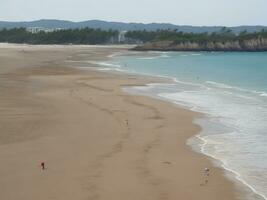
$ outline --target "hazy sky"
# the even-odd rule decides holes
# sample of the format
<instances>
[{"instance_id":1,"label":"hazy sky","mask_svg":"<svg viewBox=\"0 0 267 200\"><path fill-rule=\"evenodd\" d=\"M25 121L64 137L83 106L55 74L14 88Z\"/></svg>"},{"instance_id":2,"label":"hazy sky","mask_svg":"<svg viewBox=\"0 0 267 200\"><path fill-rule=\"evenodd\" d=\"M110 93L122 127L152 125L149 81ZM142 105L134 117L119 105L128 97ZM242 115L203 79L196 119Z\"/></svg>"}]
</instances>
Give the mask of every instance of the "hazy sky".
<instances>
[{"instance_id":1,"label":"hazy sky","mask_svg":"<svg viewBox=\"0 0 267 200\"><path fill-rule=\"evenodd\" d=\"M236 25L267 25L267 0L40 0L0 0L0 20L19 21L23 20L50 19L61 19L77 21L81 21L94 19L98 19L110 21L135 22L141 22L145 23L156 22L167 22L182 25L223 25L227 26Z\"/></svg>"}]
</instances>

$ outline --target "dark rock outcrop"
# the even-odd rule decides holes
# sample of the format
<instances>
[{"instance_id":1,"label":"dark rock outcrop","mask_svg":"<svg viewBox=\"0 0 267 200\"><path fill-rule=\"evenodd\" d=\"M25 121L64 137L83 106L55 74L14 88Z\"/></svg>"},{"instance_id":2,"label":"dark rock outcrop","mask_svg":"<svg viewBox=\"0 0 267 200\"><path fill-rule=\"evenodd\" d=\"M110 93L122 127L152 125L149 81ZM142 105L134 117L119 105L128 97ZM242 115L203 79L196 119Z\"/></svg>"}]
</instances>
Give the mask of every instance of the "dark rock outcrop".
<instances>
[{"instance_id":1,"label":"dark rock outcrop","mask_svg":"<svg viewBox=\"0 0 267 200\"><path fill-rule=\"evenodd\" d=\"M148 43L144 44L145 45L135 47L133 50L144 51L149 51L147 50L156 51L267 51L267 38L257 38L248 40L241 41L237 41L215 42L182 42L176 43L172 41L164 41Z\"/></svg>"}]
</instances>

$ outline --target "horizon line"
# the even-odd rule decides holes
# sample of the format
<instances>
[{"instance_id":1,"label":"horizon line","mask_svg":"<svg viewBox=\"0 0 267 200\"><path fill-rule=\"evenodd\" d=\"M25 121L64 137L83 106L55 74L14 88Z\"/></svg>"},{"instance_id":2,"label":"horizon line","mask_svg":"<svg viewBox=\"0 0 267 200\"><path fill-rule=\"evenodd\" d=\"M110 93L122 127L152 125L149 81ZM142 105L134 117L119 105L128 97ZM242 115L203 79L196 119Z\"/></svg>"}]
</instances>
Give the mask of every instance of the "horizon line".
<instances>
[{"instance_id":1,"label":"horizon line","mask_svg":"<svg viewBox=\"0 0 267 200\"><path fill-rule=\"evenodd\" d=\"M1 20L0 18L0 22L19 23L28 22L32 22L45 20L50 21L63 21L75 23L78 23L90 21L99 21L111 23L115 23L134 24L141 24L145 25L154 24L167 24L177 26L184 26L201 27L233 27L252 26L258 26L267 27L267 25L259 25L261 24L253 25L244 24L242 25L197 25L181 24L177 24L169 22L134 22L116 21L117 20L112 21L101 19L96 19L80 20L78 21L74 20L62 19L44 18L39 18L41 19L23 20Z\"/></svg>"}]
</instances>

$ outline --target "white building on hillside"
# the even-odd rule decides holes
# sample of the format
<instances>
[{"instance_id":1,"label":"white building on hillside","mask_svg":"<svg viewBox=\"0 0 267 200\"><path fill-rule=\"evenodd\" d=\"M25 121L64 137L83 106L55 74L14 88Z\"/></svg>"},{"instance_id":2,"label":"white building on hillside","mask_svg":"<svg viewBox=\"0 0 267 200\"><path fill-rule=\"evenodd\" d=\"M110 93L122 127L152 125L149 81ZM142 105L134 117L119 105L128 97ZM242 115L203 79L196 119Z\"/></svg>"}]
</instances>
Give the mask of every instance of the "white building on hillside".
<instances>
[{"instance_id":1,"label":"white building on hillside","mask_svg":"<svg viewBox=\"0 0 267 200\"><path fill-rule=\"evenodd\" d=\"M48 33L48 32L52 32L60 30L63 30L60 28L53 28L53 29L41 27L28 27L25 29L29 32L34 33L38 33L42 31Z\"/></svg>"},{"instance_id":2,"label":"white building on hillside","mask_svg":"<svg viewBox=\"0 0 267 200\"><path fill-rule=\"evenodd\" d=\"M126 37L125 36L127 32L128 31L120 31L118 37L118 42L120 43L124 43L126 41Z\"/></svg>"}]
</instances>

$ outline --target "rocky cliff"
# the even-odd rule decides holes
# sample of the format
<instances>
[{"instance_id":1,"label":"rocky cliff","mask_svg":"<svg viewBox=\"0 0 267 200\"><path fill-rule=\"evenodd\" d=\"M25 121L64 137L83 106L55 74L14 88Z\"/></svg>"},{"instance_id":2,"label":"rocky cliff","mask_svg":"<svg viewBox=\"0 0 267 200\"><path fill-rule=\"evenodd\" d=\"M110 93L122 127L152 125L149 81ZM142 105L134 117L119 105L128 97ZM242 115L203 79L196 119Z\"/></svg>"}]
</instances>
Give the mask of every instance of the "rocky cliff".
<instances>
[{"instance_id":1,"label":"rocky cliff","mask_svg":"<svg viewBox=\"0 0 267 200\"><path fill-rule=\"evenodd\" d=\"M144 44L145 45L135 47L134 50L145 51L149 50L162 51L267 51L267 38L254 38L256 39L252 39L240 41L236 41L216 42L179 42L179 43L171 41L164 41L148 43Z\"/></svg>"}]
</instances>

